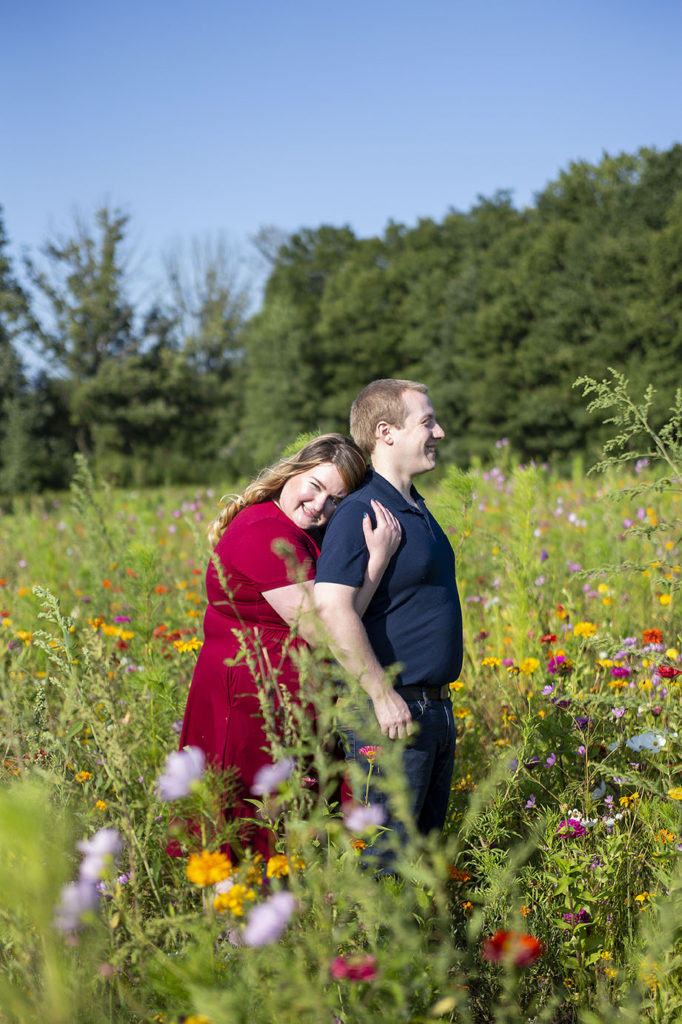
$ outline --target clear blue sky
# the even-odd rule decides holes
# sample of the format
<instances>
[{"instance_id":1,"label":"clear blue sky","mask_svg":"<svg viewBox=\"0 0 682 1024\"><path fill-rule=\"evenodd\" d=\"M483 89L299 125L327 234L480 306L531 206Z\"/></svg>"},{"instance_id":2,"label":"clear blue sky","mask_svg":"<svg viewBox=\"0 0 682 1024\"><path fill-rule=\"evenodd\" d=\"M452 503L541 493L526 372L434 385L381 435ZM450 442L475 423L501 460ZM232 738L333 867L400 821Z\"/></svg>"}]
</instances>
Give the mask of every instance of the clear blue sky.
<instances>
[{"instance_id":1,"label":"clear blue sky","mask_svg":"<svg viewBox=\"0 0 682 1024\"><path fill-rule=\"evenodd\" d=\"M106 200L131 215L131 237L142 260L153 260L174 239L224 230L237 245L267 224L289 231L304 226L349 224L361 236L381 233L389 218L410 225L423 215L441 219L450 208L468 210L478 197L508 187L521 207L572 161L653 146L663 150L682 138L682 3L678 0L579 0L569 4L542 0L348 0L336 4L321 0L112 0L4 0L0 23L0 202L13 253L42 244L51 232L68 232L76 208L87 215Z\"/></svg>"}]
</instances>

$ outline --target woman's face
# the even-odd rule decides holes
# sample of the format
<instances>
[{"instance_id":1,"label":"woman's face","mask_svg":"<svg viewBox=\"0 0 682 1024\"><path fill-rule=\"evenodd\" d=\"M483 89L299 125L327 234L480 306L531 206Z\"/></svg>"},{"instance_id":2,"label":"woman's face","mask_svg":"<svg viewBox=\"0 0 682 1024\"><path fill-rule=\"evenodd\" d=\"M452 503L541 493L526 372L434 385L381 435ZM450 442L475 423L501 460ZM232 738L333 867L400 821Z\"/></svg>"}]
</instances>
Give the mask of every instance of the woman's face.
<instances>
[{"instance_id":1,"label":"woman's face","mask_svg":"<svg viewBox=\"0 0 682 1024\"><path fill-rule=\"evenodd\" d=\"M322 527L328 523L335 509L343 498L348 495L337 467L332 462L326 462L292 477L284 484L278 500L279 507L296 525L305 530Z\"/></svg>"}]
</instances>

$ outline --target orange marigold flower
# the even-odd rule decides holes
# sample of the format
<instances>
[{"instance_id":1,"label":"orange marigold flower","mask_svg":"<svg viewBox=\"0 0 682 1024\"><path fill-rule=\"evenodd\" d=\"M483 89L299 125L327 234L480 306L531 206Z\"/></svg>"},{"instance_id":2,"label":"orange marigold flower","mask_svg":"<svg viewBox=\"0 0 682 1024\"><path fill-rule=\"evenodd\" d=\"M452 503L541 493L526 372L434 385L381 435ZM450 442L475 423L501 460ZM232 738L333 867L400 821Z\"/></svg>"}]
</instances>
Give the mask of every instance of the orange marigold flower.
<instances>
[{"instance_id":1,"label":"orange marigold flower","mask_svg":"<svg viewBox=\"0 0 682 1024\"><path fill-rule=\"evenodd\" d=\"M661 630L655 628L650 629L644 629L642 636L642 644L659 644L663 643L663 636Z\"/></svg>"},{"instance_id":2,"label":"orange marigold flower","mask_svg":"<svg viewBox=\"0 0 682 1024\"><path fill-rule=\"evenodd\" d=\"M464 883L470 880L471 876L470 872L459 868L454 865L448 865L448 873L451 880Z\"/></svg>"},{"instance_id":3,"label":"orange marigold flower","mask_svg":"<svg viewBox=\"0 0 682 1024\"><path fill-rule=\"evenodd\" d=\"M232 869L231 864L226 854L219 851L213 852L204 849L199 853L191 853L186 869L187 878L195 884L202 887L215 884L229 877Z\"/></svg>"},{"instance_id":4,"label":"orange marigold flower","mask_svg":"<svg viewBox=\"0 0 682 1024\"><path fill-rule=\"evenodd\" d=\"M520 968L529 966L537 960L543 953L542 942L528 933L519 933L512 931L499 930L484 941L482 949L483 957L490 962L498 962L509 963Z\"/></svg>"}]
</instances>

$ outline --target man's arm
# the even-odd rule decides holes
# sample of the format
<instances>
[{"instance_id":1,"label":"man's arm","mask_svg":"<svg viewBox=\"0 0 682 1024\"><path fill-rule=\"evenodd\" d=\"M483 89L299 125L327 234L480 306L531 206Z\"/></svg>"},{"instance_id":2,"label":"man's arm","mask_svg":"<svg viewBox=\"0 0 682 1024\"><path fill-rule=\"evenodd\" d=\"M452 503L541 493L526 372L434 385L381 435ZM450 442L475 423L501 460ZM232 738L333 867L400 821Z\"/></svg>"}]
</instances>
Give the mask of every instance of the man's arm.
<instances>
[{"instance_id":1,"label":"man's arm","mask_svg":"<svg viewBox=\"0 0 682 1024\"><path fill-rule=\"evenodd\" d=\"M342 584L321 582L314 585L315 605L319 615L329 634L332 652L340 664L352 675L356 677L372 701L374 709L382 734L392 739L412 734L412 723L410 713L405 701L386 679L383 669L374 654L361 619L354 606L356 588Z\"/></svg>"}]
</instances>

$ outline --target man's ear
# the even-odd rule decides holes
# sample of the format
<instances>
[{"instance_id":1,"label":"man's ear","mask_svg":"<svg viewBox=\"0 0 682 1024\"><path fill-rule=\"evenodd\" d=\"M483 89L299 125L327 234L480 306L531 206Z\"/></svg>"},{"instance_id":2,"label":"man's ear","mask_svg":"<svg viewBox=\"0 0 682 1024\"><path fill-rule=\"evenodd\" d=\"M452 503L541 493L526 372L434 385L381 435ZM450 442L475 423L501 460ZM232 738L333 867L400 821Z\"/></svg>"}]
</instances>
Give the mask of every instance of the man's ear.
<instances>
[{"instance_id":1,"label":"man's ear","mask_svg":"<svg viewBox=\"0 0 682 1024\"><path fill-rule=\"evenodd\" d=\"M378 441L381 441L390 446L393 444L393 439L391 433L391 424L386 421L379 421L376 426L375 431L375 436Z\"/></svg>"}]
</instances>

